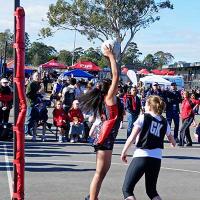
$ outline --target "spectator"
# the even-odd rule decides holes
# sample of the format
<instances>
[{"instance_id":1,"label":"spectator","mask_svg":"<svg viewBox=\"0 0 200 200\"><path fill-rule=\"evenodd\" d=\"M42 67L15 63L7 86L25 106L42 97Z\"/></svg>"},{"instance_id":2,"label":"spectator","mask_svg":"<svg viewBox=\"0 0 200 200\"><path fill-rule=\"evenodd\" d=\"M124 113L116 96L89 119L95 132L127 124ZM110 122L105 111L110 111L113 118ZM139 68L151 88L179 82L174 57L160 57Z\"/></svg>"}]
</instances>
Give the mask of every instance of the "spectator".
<instances>
[{"instance_id":1,"label":"spectator","mask_svg":"<svg viewBox=\"0 0 200 200\"><path fill-rule=\"evenodd\" d=\"M75 89L76 79L72 78L70 80L70 85L64 87L62 92L63 106L64 109L67 114L70 108L71 108L72 104L75 99Z\"/></svg>"},{"instance_id":2,"label":"spectator","mask_svg":"<svg viewBox=\"0 0 200 200\"><path fill-rule=\"evenodd\" d=\"M137 95L137 89L138 88L135 87L131 88L130 93L131 94L127 94L125 98L125 106L127 113L128 126L127 131L127 138L129 137L132 131L134 122L135 122L138 117L140 113L141 107L141 102L138 96Z\"/></svg>"},{"instance_id":3,"label":"spectator","mask_svg":"<svg viewBox=\"0 0 200 200\"><path fill-rule=\"evenodd\" d=\"M69 132L70 142L78 142L79 139L84 137L85 132L84 131L84 127L83 123L84 119L83 114L80 109L78 100L74 100L72 106L69 111L68 114L69 119L70 123L70 130Z\"/></svg>"},{"instance_id":4,"label":"spectator","mask_svg":"<svg viewBox=\"0 0 200 200\"><path fill-rule=\"evenodd\" d=\"M155 95L160 96L165 102L164 94L161 90L159 86L158 82L154 82L152 85L152 86L147 93L146 97L147 95L147 97L151 95Z\"/></svg>"},{"instance_id":5,"label":"spectator","mask_svg":"<svg viewBox=\"0 0 200 200\"><path fill-rule=\"evenodd\" d=\"M32 118L32 111L34 106L38 103L38 99L40 95L42 90L41 91L41 83L39 81L39 77L37 72L35 72L32 77L33 79L27 86L26 90L27 102L28 107L27 108L26 128L25 133L31 135L33 134L31 133L33 130L34 122Z\"/></svg>"},{"instance_id":6,"label":"spectator","mask_svg":"<svg viewBox=\"0 0 200 200\"><path fill-rule=\"evenodd\" d=\"M84 90L84 89L81 84L83 83L81 81L77 81L75 89L75 99L77 99L83 94Z\"/></svg>"},{"instance_id":7,"label":"spectator","mask_svg":"<svg viewBox=\"0 0 200 200\"><path fill-rule=\"evenodd\" d=\"M63 84L62 86L62 80L61 79L57 79L57 80L53 86L52 94L51 95L50 100L54 102L55 103L54 101L59 100L60 100L61 96L61 92Z\"/></svg>"},{"instance_id":8,"label":"spectator","mask_svg":"<svg viewBox=\"0 0 200 200\"><path fill-rule=\"evenodd\" d=\"M0 82L0 123L8 123L9 119L10 111L12 107L13 94L10 87L9 87L8 83L9 83L8 79L4 78L2 78Z\"/></svg>"},{"instance_id":9,"label":"spectator","mask_svg":"<svg viewBox=\"0 0 200 200\"><path fill-rule=\"evenodd\" d=\"M190 95L188 91L184 91L183 96L184 99L183 99L181 107L181 112L182 126L180 130L180 140L178 145L180 146L184 146L185 140L184 142L185 136L187 140L186 145L187 146L192 146L192 140L190 134L190 126L192 123L194 119L195 114L194 113L195 108L199 105L199 100L191 100Z\"/></svg>"},{"instance_id":10,"label":"spectator","mask_svg":"<svg viewBox=\"0 0 200 200\"><path fill-rule=\"evenodd\" d=\"M61 101L57 101L55 105L55 107L53 111L53 122L56 127L58 127L59 134L58 132L59 141L60 143L64 142L64 138L67 127L66 123L67 123L68 118L66 113L65 112L63 108L62 103ZM67 138L68 140L68 137Z\"/></svg>"},{"instance_id":11,"label":"spectator","mask_svg":"<svg viewBox=\"0 0 200 200\"><path fill-rule=\"evenodd\" d=\"M179 115L180 112L179 105L181 103L182 99L181 95L179 91L177 91L177 88L176 83L172 83L171 85L171 89L167 91L166 92L166 117L168 122L171 128L172 119L174 123L174 138L178 143L178 139L179 123L180 120Z\"/></svg>"},{"instance_id":12,"label":"spectator","mask_svg":"<svg viewBox=\"0 0 200 200\"><path fill-rule=\"evenodd\" d=\"M44 102L41 101L43 100L38 100L38 102L33 108L31 114L31 118L33 121L33 134L32 141L36 141L36 131L38 126L42 126L42 134L41 141L45 142L46 140L46 135L45 137L46 131L46 129L48 117L48 111L46 106Z\"/></svg>"},{"instance_id":13,"label":"spectator","mask_svg":"<svg viewBox=\"0 0 200 200\"><path fill-rule=\"evenodd\" d=\"M47 92L48 92L48 83L50 83L50 78L48 74L46 73L44 73L44 76L42 80L44 87L44 91Z\"/></svg>"}]
</instances>

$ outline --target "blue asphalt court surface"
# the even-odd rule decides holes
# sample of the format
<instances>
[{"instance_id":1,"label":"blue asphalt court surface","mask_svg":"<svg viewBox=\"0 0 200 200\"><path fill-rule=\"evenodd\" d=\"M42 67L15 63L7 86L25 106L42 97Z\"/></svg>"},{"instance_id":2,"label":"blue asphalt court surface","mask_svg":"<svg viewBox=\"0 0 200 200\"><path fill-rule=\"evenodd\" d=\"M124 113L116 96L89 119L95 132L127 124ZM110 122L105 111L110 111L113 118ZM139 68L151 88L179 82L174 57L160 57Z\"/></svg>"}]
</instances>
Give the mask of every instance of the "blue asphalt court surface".
<instances>
[{"instance_id":1,"label":"blue asphalt court surface","mask_svg":"<svg viewBox=\"0 0 200 200\"><path fill-rule=\"evenodd\" d=\"M67 143L60 144L55 141L55 136L48 133L47 142L41 142L38 134L37 142L31 142L30 138L26 138L26 146L25 151L26 155L25 188L25 199L30 200L84 200L84 197L88 194L90 182L95 171L95 154L92 147L88 144L76 143L75 144ZM163 200L200 200L200 144L194 144L191 148L186 147L182 148L178 147L172 148L166 141L163 153L162 167L158 181L158 191ZM102 200L123 200L121 189L126 171L128 166L121 162L120 157L121 152L126 139L126 128L120 129L113 152L112 165L103 183L99 199ZM7 200L11 199L10 194L12 191L12 168L13 151L12 142L0 142L0 178L1 182L0 191L0 200ZM148 200L145 190L144 176L136 185L135 192L137 200ZM130 149L129 164L130 162L133 149ZM191 133L194 131L193 127Z\"/></svg>"}]
</instances>

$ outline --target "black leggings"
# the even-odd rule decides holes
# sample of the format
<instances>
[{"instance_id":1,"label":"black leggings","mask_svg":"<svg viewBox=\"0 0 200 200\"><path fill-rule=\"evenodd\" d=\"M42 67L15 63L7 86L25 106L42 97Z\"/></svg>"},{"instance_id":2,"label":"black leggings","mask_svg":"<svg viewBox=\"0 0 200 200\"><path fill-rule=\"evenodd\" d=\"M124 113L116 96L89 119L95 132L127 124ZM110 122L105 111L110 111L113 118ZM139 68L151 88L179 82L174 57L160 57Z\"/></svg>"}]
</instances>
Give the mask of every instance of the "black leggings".
<instances>
[{"instance_id":1,"label":"black leggings","mask_svg":"<svg viewBox=\"0 0 200 200\"><path fill-rule=\"evenodd\" d=\"M161 164L161 159L159 159L151 157L135 157L137 158L133 158L133 159L129 166L127 171L126 174L122 190L125 199L130 196L134 196L133 191L136 184L145 173L145 180L146 192L150 199L152 199L157 196L158 196L158 194L156 190L156 186L159 173Z\"/></svg>"}]
</instances>

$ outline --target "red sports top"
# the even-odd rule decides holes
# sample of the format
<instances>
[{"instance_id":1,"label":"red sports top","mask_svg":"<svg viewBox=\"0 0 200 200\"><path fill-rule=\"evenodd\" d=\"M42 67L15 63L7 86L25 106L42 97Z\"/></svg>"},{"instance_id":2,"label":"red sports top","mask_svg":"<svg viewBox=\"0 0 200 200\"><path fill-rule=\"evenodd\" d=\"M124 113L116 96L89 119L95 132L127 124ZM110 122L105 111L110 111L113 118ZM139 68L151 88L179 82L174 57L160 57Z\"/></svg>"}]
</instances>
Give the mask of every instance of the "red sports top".
<instances>
[{"instance_id":1,"label":"red sports top","mask_svg":"<svg viewBox=\"0 0 200 200\"><path fill-rule=\"evenodd\" d=\"M65 109L56 109L56 107L53 111L53 121L55 126L65 126L66 124L66 122L65 122L67 119L67 115L64 110Z\"/></svg>"},{"instance_id":2,"label":"red sports top","mask_svg":"<svg viewBox=\"0 0 200 200\"><path fill-rule=\"evenodd\" d=\"M181 118L184 119L189 118L187 117L192 117L194 116L194 112L192 107L191 104L191 103L195 104L193 105L200 104L200 101L195 99L189 99L187 98L183 100L181 106Z\"/></svg>"}]
</instances>

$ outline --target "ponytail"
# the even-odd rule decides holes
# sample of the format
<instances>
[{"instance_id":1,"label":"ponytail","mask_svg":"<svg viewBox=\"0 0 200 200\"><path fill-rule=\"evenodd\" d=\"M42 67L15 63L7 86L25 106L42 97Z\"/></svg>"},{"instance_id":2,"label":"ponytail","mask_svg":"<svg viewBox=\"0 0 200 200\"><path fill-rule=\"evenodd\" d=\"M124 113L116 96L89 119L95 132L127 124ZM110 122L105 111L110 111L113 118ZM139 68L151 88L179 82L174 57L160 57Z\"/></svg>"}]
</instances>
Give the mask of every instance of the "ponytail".
<instances>
[{"instance_id":1,"label":"ponytail","mask_svg":"<svg viewBox=\"0 0 200 200\"><path fill-rule=\"evenodd\" d=\"M101 113L104 101L104 96L101 91L100 89L96 88L93 89L85 94L81 95L79 99L80 107L82 111L87 113L88 112L93 112L95 117L96 117L98 112Z\"/></svg>"}]
</instances>

